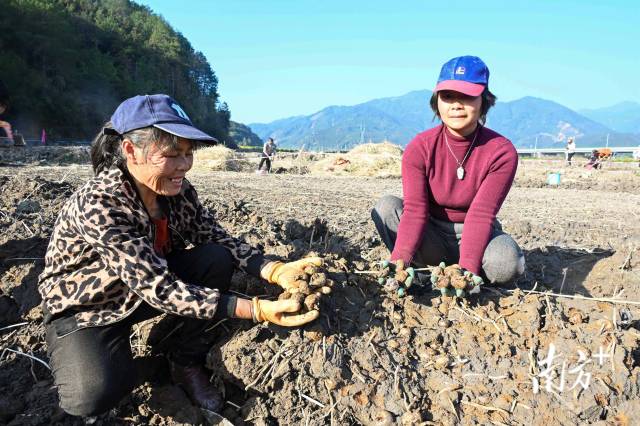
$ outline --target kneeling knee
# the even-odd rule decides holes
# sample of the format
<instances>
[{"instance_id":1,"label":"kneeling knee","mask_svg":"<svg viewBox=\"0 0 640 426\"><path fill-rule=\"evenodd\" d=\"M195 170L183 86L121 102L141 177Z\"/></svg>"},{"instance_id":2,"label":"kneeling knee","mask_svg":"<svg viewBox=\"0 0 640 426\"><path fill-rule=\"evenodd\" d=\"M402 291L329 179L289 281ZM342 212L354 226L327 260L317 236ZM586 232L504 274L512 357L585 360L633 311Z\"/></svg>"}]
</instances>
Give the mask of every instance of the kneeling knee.
<instances>
[{"instance_id":1,"label":"kneeling knee","mask_svg":"<svg viewBox=\"0 0 640 426\"><path fill-rule=\"evenodd\" d=\"M490 242L483 260L483 270L490 283L502 284L509 283L516 280L524 273L525 265L525 259L523 253L515 242L509 235L501 235Z\"/></svg>"},{"instance_id":2,"label":"kneeling knee","mask_svg":"<svg viewBox=\"0 0 640 426\"><path fill-rule=\"evenodd\" d=\"M403 200L393 195L385 195L378 200L371 212L372 219L376 222L386 223L393 218L399 217L403 209Z\"/></svg>"},{"instance_id":3,"label":"kneeling knee","mask_svg":"<svg viewBox=\"0 0 640 426\"><path fill-rule=\"evenodd\" d=\"M128 380L118 380L114 378L101 378L93 376L89 377L79 378L80 382L73 385L60 386L59 391L60 405L63 410L69 414L75 416L87 417L102 414L117 405L121 399L131 392L134 386L133 381Z\"/></svg>"},{"instance_id":4,"label":"kneeling knee","mask_svg":"<svg viewBox=\"0 0 640 426\"><path fill-rule=\"evenodd\" d=\"M506 284L514 281L520 277L524 273L525 265L525 259L523 255L500 259L493 263L487 264L483 269L490 283L499 284Z\"/></svg>"}]
</instances>

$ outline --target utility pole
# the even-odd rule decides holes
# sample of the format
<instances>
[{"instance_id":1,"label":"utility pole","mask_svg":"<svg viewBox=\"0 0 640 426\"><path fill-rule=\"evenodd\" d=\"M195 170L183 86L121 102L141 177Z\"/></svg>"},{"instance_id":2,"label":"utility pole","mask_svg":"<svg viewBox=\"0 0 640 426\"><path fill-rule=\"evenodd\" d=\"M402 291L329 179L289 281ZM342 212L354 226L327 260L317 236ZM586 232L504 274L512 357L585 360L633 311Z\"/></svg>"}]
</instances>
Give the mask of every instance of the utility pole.
<instances>
[{"instance_id":1,"label":"utility pole","mask_svg":"<svg viewBox=\"0 0 640 426\"><path fill-rule=\"evenodd\" d=\"M607 133L606 144L606 148L608 148L609 142L609 133Z\"/></svg>"}]
</instances>

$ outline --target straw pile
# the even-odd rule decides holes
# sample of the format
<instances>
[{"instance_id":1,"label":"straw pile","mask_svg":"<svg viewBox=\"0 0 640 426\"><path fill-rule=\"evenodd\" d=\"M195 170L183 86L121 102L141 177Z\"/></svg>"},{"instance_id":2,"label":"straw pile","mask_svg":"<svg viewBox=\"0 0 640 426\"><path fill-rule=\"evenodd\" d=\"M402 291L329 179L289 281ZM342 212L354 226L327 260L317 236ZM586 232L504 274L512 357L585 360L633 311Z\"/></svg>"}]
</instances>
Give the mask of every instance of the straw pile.
<instances>
[{"instance_id":1,"label":"straw pile","mask_svg":"<svg viewBox=\"0 0 640 426\"><path fill-rule=\"evenodd\" d=\"M317 174L352 175L378 177L397 177L401 175L401 171L402 147L386 141L381 143L370 143L357 146L345 154L336 154L319 161L311 167L311 172Z\"/></svg>"}]
</instances>

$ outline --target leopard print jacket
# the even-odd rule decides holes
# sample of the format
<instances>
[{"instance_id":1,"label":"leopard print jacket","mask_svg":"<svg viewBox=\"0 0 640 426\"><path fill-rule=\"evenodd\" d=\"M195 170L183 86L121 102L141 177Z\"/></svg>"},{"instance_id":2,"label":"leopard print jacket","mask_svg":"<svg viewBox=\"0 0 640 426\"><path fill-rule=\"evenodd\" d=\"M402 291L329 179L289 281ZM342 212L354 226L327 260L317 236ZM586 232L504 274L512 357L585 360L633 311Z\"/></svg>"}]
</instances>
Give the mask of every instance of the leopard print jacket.
<instances>
[{"instance_id":1,"label":"leopard print jacket","mask_svg":"<svg viewBox=\"0 0 640 426\"><path fill-rule=\"evenodd\" d=\"M153 246L155 228L133 184L126 173L118 169L111 169L94 177L73 194L60 211L45 255L45 268L40 276L38 289L43 299L45 311L51 316L65 312L73 312L77 325L76 329L111 324L128 316L144 301L153 307L167 313L209 320L214 317L220 295L218 290L190 284L182 281L169 271L166 260L155 253ZM230 251L238 268L258 277L265 260L261 252L245 243L228 235L215 220L210 212L199 203L194 187L185 178L180 194L167 198L169 226L173 250L184 248L190 243L196 245L212 242L222 245Z\"/></svg>"}]
</instances>

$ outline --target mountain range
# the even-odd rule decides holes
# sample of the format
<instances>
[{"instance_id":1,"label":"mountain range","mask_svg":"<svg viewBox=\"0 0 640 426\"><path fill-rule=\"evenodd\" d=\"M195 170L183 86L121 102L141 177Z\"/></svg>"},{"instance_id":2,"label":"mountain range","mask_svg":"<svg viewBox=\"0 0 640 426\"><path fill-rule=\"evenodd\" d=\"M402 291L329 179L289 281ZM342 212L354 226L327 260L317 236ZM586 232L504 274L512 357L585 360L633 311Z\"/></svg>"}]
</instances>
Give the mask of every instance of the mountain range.
<instances>
[{"instance_id":1,"label":"mountain range","mask_svg":"<svg viewBox=\"0 0 640 426\"><path fill-rule=\"evenodd\" d=\"M430 109L429 102L432 92L428 90L418 90L401 96L376 99L352 106L330 106L310 115L285 118L268 123L253 123L248 126L261 138L274 137L280 146L290 148L304 147L310 150L325 150L348 149L360 143L388 141L404 146L418 133L439 123ZM507 137L518 147L563 147L567 137L574 136L578 146L587 147L603 146L608 142L610 146L634 146L640 144L640 103L626 102L609 107L578 112L553 101L532 97L525 97L513 101L497 103L489 112L486 125Z\"/></svg>"}]
</instances>

